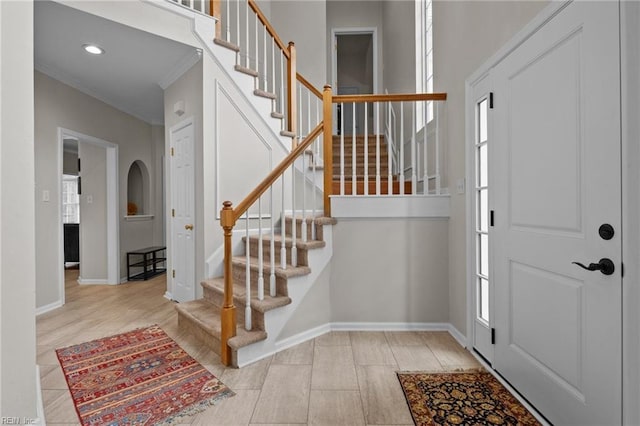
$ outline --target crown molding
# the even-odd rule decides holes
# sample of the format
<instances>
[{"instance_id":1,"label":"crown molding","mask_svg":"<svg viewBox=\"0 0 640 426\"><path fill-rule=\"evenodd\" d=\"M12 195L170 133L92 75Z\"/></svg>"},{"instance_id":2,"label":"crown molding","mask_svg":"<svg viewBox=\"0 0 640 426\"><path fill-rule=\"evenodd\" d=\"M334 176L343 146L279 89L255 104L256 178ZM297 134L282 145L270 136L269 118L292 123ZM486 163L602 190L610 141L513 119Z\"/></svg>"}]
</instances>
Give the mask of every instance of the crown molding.
<instances>
[{"instance_id":1,"label":"crown molding","mask_svg":"<svg viewBox=\"0 0 640 426\"><path fill-rule=\"evenodd\" d=\"M168 73L161 79L156 83L164 90L165 90L196 64L199 62L202 57L202 49L195 49L191 52L190 52L178 61Z\"/></svg>"}]
</instances>

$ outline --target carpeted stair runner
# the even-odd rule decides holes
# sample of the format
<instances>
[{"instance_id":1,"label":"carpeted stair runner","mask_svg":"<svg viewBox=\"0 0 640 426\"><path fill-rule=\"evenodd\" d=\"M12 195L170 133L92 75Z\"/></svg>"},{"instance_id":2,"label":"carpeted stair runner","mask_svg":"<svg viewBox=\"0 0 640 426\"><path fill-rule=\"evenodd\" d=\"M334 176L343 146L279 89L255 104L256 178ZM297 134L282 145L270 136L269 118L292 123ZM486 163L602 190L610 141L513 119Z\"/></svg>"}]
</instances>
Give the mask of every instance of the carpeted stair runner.
<instances>
[{"instance_id":1,"label":"carpeted stair runner","mask_svg":"<svg viewBox=\"0 0 640 426\"><path fill-rule=\"evenodd\" d=\"M275 257L276 297L269 296L269 286L271 270L270 234L263 235L263 275L265 283L265 294L263 300L258 300L257 293L258 269L257 251L259 240L257 234L249 237L250 252L249 265L250 265L252 328L249 332L244 328L246 295L246 264L247 260L245 255L233 257L232 268L234 287L234 301L237 317L237 335L228 341L233 353L233 364L236 365L236 354L238 349L266 339L265 313L271 310L280 308L291 303L288 293L288 278L308 275L311 271L311 267L308 263L308 251L325 247L323 239L323 224L335 224L335 219L321 217L307 219L307 242L302 241L302 217L296 217L296 241L298 264L295 268L291 264L292 231L293 219L289 217L285 219L286 228L287 266L284 270L280 264L280 252L282 237L279 233L274 237L275 249ZM220 313L224 300L224 278L219 277L201 282L204 298L188 302L176 304L179 328L193 334L216 353L220 354ZM316 240L311 239L311 221L316 223Z\"/></svg>"}]
</instances>

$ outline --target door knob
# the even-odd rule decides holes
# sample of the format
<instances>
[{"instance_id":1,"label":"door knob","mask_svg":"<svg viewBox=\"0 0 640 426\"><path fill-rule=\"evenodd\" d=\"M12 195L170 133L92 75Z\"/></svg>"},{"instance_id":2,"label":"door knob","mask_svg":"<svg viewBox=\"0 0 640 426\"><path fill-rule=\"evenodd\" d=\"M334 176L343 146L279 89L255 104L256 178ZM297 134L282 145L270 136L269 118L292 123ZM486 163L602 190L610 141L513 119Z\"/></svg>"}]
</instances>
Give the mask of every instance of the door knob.
<instances>
[{"instance_id":1,"label":"door knob","mask_svg":"<svg viewBox=\"0 0 640 426\"><path fill-rule=\"evenodd\" d=\"M185 227L186 230L193 230L193 225L191 224L186 224Z\"/></svg>"},{"instance_id":2,"label":"door knob","mask_svg":"<svg viewBox=\"0 0 640 426\"><path fill-rule=\"evenodd\" d=\"M599 271L605 275L612 275L615 270L615 265L610 259L606 258L602 258L598 263L590 263L588 267L583 264L578 262L571 262L577 265L586 270L591 271Z\"/></svg>"}]
</instances>

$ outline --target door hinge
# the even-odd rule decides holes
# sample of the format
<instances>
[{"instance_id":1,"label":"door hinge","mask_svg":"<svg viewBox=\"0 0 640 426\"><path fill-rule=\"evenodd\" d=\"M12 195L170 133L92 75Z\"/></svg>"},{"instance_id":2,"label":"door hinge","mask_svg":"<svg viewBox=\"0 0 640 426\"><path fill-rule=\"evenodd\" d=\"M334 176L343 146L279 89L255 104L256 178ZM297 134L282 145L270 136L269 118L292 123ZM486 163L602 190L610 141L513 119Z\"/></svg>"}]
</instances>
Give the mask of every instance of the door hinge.
<instances>
[{"instance_id":1,"label":"door hinge","mask_svg":"<svg viewBox=\"0 0 640 426\"><path fill-rule=\"evenodd\" d=\"M81 160L79 157L77 161L78 168L78 172L82 171L81 170Z\"/></svg>"},{"instance_id":2,"label":"door hinge","mask_svg":"<svg viewBox=\"0 0 640 426\"><path fill-rule=\"evenodd\" d=\"M621 262L621 277L625 278L624 277L624 264L625 263Z\"/></svg>"},{"instance_id":3,"label":"door hinge","mask_svg":"<svg viewBox=\"0 0 640 426\"><path fill-rule=\"evenodd\" d=\"M490 92L489 95L489 109L493 109L494 107L494 96L493 92Z\"/></svg>"},{"instance_id":4,"label":"door hinge","mask_svg":"<svg viewBox=\"0 0 640 426\"><path fill-rule=\"evenodd\" d=\"M172 276L174 279L176 274L175 273L175 269L173 269L172 272Z\"/></svg>"},{"instance_id":5,"label":"door hinge","mask_svg":"<svg viewBox=\"0 0 640 426\"><path fill-rule=\"evenodd\" d=\"M491 328L491 344L494 345L495 345L495 328Z\"/></svg>"},{"instance_id":6,"label":"door hinge","mask_svg":"<svg viewBox=\"0 0 640 426\"><path fill-rule=\"evenodd\" d=\"M172 214L171 212L173 218L174 216L175 218L175 209L172 208Z\"/></svg>"},{"instance_id":7,"label":"door hinge","mask_svg":"<svg viewBox=\"0 0 640 426\"><path fill-rule=\"evenodd\" d=\"M174 156L174 149L175 148L171 147L171 156Z\"/></svg>"},{"instance_id":8,"label":"door hinge","mask_svg":"<svg viewBox=\"0 0 640 426\"><path fill-rule=\"evenodd\" d=\"M494 210L491 210L490 213L490 226L493 227L494 225Z\"/></svg>"}]
</instances>

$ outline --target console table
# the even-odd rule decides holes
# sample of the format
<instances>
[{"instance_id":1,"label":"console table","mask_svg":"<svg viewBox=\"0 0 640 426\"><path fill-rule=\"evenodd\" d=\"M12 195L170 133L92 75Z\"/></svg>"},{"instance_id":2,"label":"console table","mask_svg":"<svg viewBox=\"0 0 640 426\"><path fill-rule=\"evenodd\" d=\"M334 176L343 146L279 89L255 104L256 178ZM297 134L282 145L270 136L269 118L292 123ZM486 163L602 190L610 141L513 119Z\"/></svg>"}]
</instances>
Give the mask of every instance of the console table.
<instances>
[{"instance_id":1,"label":"console table","mask_svg":"<svg viewBox=\"0 0 640 426\"><path fill-rule=\"evenodd\" d=\"M137 280L145 280L162 273L166 272L166 246L154 246L127 252L127 277L128 281ZM132 274L132 269L134 270L133 275Z\"/></svg>"}]
</instances>

